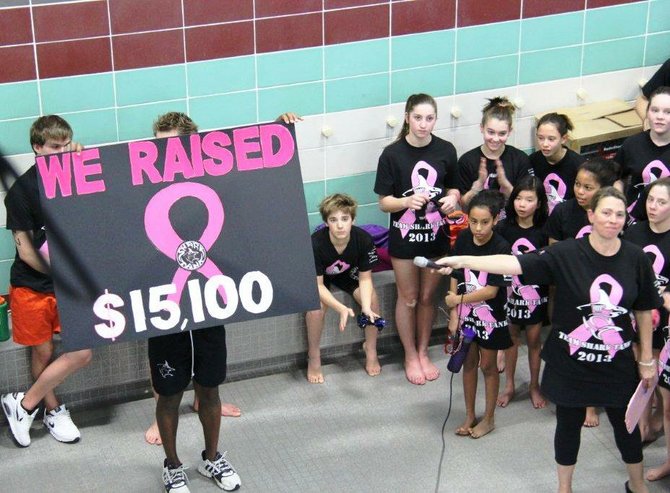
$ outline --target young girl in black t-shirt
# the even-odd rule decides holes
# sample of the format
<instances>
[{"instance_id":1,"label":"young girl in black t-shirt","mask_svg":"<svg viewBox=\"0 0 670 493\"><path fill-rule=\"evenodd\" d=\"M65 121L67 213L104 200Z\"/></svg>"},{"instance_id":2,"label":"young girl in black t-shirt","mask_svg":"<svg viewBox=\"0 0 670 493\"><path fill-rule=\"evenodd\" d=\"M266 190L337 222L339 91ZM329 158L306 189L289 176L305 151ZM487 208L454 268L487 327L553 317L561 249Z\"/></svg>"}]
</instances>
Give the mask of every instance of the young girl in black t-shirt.
<instances>
[{"instance_id":1,"label":"young girl in black t-shirt","mask_svg":"<svg viewBox=\"0 0 670 493\"><path fill-rule=\"evenodd\" d=\"M484 107L480 128L483 138L483 144L463 154L458 161L458 187L461 194L461 202L465 207L474 195L484 189L500 190L507 199L511 193L514 185L524 176L528 175L530 163L528 156L522 151L506 143L512 131L513 125L514 106L506 97L495 97Z\"/></svg>"},{"instance_id":2,"label":"young girl in black t-shirt","mask_svg":"<svg viewBox=\"0 0 670 493\"><path fill-rule=\"evenodd\" d=\"M415 256L434 258L447 254L449 250L449 225L445 217L456 209L460 195L455 187L456 151L452 144L432 134L437 118L437 103L428 94L414 94L407 99L404 125L396 141L386 147L380 156L374 190L379 196L379 206L382 211L390 213L389 251L394 271L398 296L396 306L396 325L405 353L404 362L406 377L411 383L419 385L438 378L440 371L428 357L428 345L436 312L435 293L441 277L427 269L421 269L412 263Z\"/></svg>"},{"instance_id":3,"label":"young girl in black t-shirt","mask_svg":"<svg viewBox=\"0 0 670 493\"><path fill-rule=\"evenodd\" d=\"M569 238L579 238L590 233L591 226L588 220L587 213L591 199L600 188L614 185L620 177L620 167L617 162L595 157L579 165L573 188L575 197L557 205L551 213L547 222L546 228L550 244Z\"/></svg>"},{"instance_id":4,"label":"young girl in black t-shirt","mask_svg":"<svg viewBox=\"0 0 670 493\"><path fill-rule=\"evenodd\" d=\"M539 120L536 129L536 151L529 157L531 165L532 173L542 181L548 200L549 213L551 213L556 205L574 197L573 188L578 166L587 159L565 146L569 133L573 128L572 123L566 115L554 113L548 113Z\"/></svg>"},{"instance_id":5,"label":"young girl in black t-shirt","mask_svg":"<svg viewBox=\"0 0 670 493\"><path fill-rule=\"evenodd\" d=\"M505 310L506 292L504 288L509 284L503 277L478 270L463 269L465 271L455 272L451 280L451 288L444 300L450 309L449 331L454 335L459 325L471 327L476 331L476 338L472 343L463 365L463 384L467 419L456 430L457 435L478 438L485 435L494 429L494 416L499 385L499 378L496 359L497 351L509 348L512 344ZM510 244L493 230L505 199L498 191L486 190L474 196L469 205L469 228L460 232L454 247L454 255L480 255L505 254L510 252ZM485 386L485 414L478 423L475 412L476 391L478 376L478 362L484 376Z\"/></svg>"},{"instance_id":6,"label":"young girl in black t-shirt","mask_svg":"<svg viewBox=\"0 0 670 493\"><path fill-rule=\"evenodd\" d=\"M650 417L650 408L641 418L639 424L643 442L653 439L665 426L666 444L668 448L668 460L660 466L647 471L646 478L652 481L660 479L670 474L670 364L667 347L663 353L662 351L668 339L669 315L667 308L670 304L669 280L670 276L670 176L658 180L650 185L645 203L648 220L634 224L625 233L624 238L640 246L650 257L656 278L655 285L664 299L664 306L659 309L658 323L653 332L652 342L654 357L658 359L659 367L659 390L661 395L664 419L659 416Z\"/></svg>"},{"instance_id":7,"label":"young girl in black t-shirt","mask_svg":"<svg viewBox=\"0 0 670 493\"><path fill-rule=\"evenodd\" d=\"M621 164L624 177L629 177L630 181L627 188L628 210L634 220L645 220L645 202L644 187L659 178L670 176L670 87L662 86L652 92L647 109L647 119L651 128L645 131L627 138L617 152L615 160Z\"/></svg>"},{"instance_id":8,"label":"young girl in black t-shirt","mask_svg":"<svg viewBox=\"0 0 670 493\"><path fill-rule=\"evenodd\" d=\"M509 323L510 334L514 344L504 352L506 385L503 391L498 397L497 404L502 407L506 407L515 394L514 382L521 326L525 327L528 350L530 377L529 393L532 404L537 409L545 407L545 401L540 392L539 385L541 338L541 327L546 314L548 299L548 286L524 285L518 276L514 276L510 287L507 288L507 303L506 307ZM499 223L496 230L511 246L513 255L519 255L545 247L549 241L543 227L548 215L547 196L544 192L543 182L537 176L526 176L514 187L506 208L506 218Z\"/></svg>"}]
</instances>

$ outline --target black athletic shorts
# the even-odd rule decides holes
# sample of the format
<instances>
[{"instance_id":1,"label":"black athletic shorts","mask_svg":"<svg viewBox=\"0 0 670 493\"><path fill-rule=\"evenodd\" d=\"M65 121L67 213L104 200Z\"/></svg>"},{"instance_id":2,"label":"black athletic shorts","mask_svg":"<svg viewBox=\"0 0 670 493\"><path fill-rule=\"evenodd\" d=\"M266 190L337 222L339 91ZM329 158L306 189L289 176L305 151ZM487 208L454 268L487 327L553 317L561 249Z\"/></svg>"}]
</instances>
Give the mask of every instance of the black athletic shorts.
<instances>
[{"instance_id":1,"label":"black athletic shorts","mask_svg":"<svg viewBox=\"0 0 670 493\"><path fill-rule=\"evenodd\" d=\"M222 325L213 327L155 337L148 340L148 349L153 388L160 395L169 396L181 392L188 386L192 377L196 382L204 387L215 387L223 383L226 377L227 359L227 354L225 334L225 327Z\"/></svg>"},{"instance_id":2,"label":"black athletic shorts","mask_svg":"<svg viewBox=\"0 0 670 493\"><path fill-rule=\"evenodd\" d=\"M334 276L328 276L324 275L323 278L324 285L329 289L331 284L346 292L352 296L354 295L354 291L359 288L359 284L358 280L351 278L348 274L348 272L344 273L345 274Z\"/></svg>"}]
</instances>

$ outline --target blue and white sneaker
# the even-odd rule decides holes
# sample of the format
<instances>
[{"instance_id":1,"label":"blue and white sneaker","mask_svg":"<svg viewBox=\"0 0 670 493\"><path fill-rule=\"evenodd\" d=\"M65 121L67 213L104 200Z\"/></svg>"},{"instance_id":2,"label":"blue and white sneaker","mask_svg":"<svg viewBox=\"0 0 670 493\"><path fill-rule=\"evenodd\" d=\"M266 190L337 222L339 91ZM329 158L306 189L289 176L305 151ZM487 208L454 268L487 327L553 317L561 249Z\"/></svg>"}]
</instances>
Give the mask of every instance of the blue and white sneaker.
<instances>
[{"instance_id":1,"label":"blue and white sneaker","mask_svg":"<svg viewBox=\"0 0 670 493\"><path fill-rule=\"evenodd\" d=\"M213 479L220 488L226 491L235 491L241 487L241 481L239 476L233 467L225 458L226 452L222 454L218 452L213 462L206 458L206 454L203 450L202 455L203 462L198 466L198 472L204 476Z\"/></svg>"},{"instance_id":2,"label":"blue and white sneaker","mask_svg":"<svg viewBox=\"0 0 670 493\"><path fill-rule=\"evenodd\" d=\"M29 446L31 442L30 435L30 428L35 417L38 411L38 407L30 414L20 405L25 395L22 391L9 394L3 394L0 399L4 413L7 419L15 441L19 446L24 447Z\"/></svg>"},{"instance_id":3,"label":"blue and white sneaker","mask_svg":"<svg viewBox=\"0 0 670 493\"><path fill-rule=\"evenodd\" d=\"M80 432L70 417L70 413L64 405L61 405L48 412L45 412L43 420L45 426L56 440L65 443L75 443L79 441L81 436Z\"/></svg>"},{"instance_id":4,"label":"blue and white sneaker","mask_svg":"<svg viewBox=\"0 0 670 493\"><path fill-rule=\"evenodd\" d=\"M188 477L184 471L188 468L182 464L176 467L172 467L165 458L164 463L162 477L166 493L191 493L187 485L188 481Z\"/></svg>"}]
</instances>

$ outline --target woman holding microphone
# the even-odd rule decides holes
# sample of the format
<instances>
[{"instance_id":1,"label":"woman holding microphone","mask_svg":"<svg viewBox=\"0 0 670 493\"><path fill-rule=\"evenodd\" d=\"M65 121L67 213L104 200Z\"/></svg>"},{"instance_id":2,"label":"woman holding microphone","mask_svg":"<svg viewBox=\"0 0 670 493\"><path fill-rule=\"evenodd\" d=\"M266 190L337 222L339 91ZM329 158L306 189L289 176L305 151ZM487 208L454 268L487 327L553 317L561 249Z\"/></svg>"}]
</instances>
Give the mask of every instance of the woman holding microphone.
<instances>
[{"instance_id":1,"label":"woman holding microphone","mask_svg":"<svg viewBox=\"0 0 670 493\"><path fill-rule=\"evenodd\" d=\"M466 268L506 275L520 275L526 284L553 284L556 288L552 329L542 351L545 366L541 387L543 395L555 403L557 420L554 443L560 493L572 492L572 478L579 450L581 429L587 406L604 407L614 430L615 441L628 470L629 480L625 483L626 491L644 493L648 491L643 479L642 450L639 428L629 435L624 422L626 407L640 379L650 384L657 366L652 354L652 324L651 311L662 303L654 284L655 275L648 257L640 248L618 237L626 221L626 201L622 193L612 187L603 187L594 196L587 214L593 228L589 236L578 239L569 239L546 248L519 256L506 255L445 257L436 262L445 266L440 272L448 275L453 269ZM632 348L633 330L630 313L635 315L641 350L640 360L636 363Z\"/></svg>"}]
</instances>

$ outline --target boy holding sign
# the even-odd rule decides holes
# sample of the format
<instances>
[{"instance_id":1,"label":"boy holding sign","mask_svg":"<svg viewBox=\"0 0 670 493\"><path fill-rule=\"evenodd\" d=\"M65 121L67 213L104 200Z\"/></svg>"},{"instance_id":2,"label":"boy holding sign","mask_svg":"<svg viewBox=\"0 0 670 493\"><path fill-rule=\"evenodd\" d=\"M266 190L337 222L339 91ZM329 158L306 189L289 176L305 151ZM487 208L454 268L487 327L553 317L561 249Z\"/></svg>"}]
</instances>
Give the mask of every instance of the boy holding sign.
<instances>
[{"instance_id":1,"label":"boy holding sign","mask_svg":"<svg viewBox=\"0 0 670 493\"><path fill-rule=\"evenodd\" d=\"M16 343L31 347L31 372L36 381L28 391L5 394L1 398L3 410L6 416L16 443L23 448L30 445L30 428L42 399L45 406L44 425L56 440L67 443L77 442L80 438L80 432L71 420L69 410L59 402L54 393L54 388L72 373L88 364L93 356L90 349L65 353L52 361L54 353L53 335L61 330L53 284L48 266L38 250L42 250L46 242L45 223L40 204L37 171L34 164L11 187L5 199L7 214L7 229L12 230L16 248L16 255L10 271L10 291L12 315L13 338ZM80 151L80 146L72 143L72 129L64 119L55 115L39 117L30 128L30 143L37 156L68 152L75 148Z\"/></svg>"}]
</instances>

